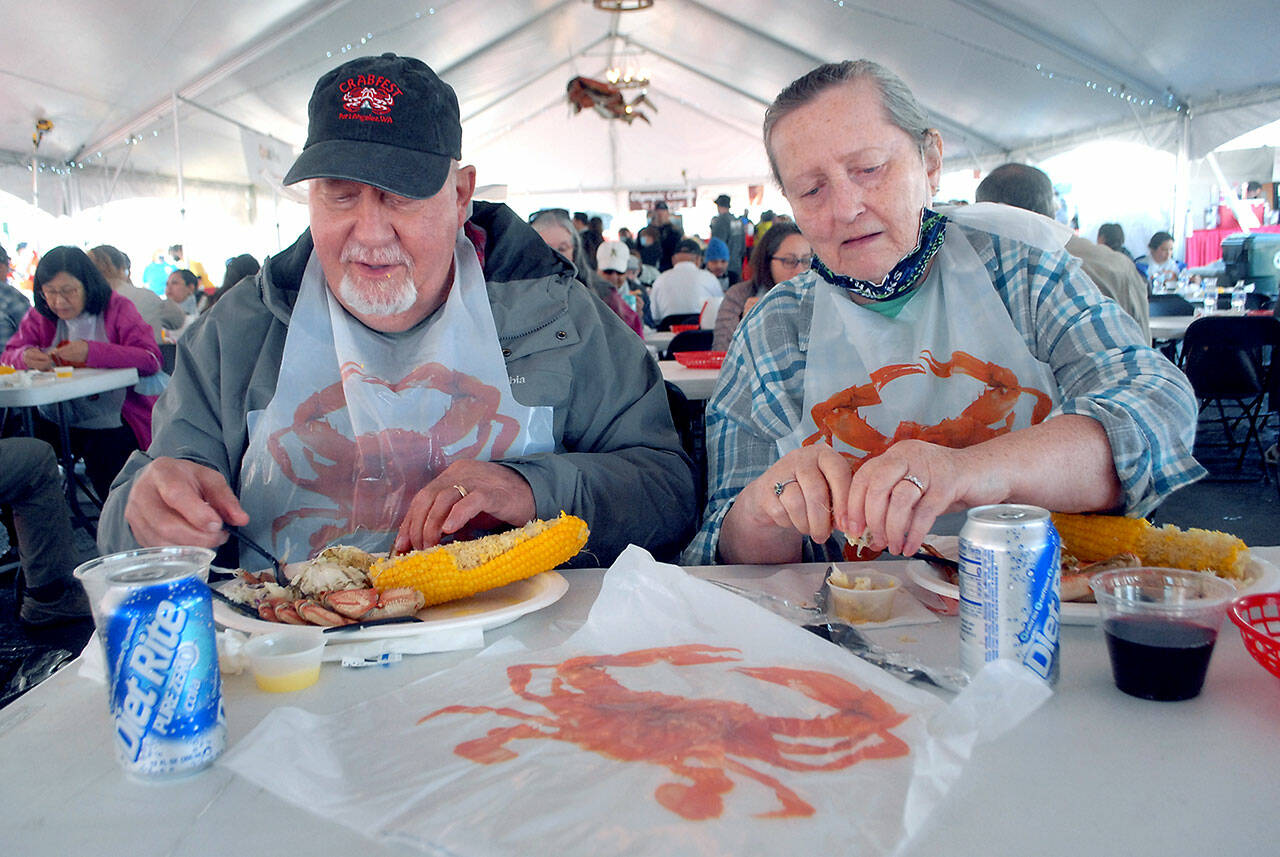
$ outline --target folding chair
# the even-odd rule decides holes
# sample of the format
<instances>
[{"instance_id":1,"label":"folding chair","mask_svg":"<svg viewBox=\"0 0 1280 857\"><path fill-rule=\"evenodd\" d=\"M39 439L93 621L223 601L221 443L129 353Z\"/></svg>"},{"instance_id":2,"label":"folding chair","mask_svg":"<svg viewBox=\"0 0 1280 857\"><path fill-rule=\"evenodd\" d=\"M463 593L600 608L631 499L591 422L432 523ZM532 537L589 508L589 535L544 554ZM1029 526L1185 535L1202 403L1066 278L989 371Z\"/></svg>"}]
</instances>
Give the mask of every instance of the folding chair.
<instances>
[{"instance_id":1,"label":"folding chair","mask_svg":"<svg viewBox=\"0 0 1280 857\"><path fill-rule=\"evenodd\" d=\"M714 331L701 329L690 331L683 331L675 335L666 348L664 359L674 359L674 354L687 351L706 351L710 349L714 339Z\"/></svg>"},{"instance_id":2,"label":"folding chair","mask_svg":"<svg viewBox=\"0 0 1280 857\"><path fill-rule=\"evenodd\" d=\"M1240 447L1235 470L1241 470L1251 445L1257 451L1265 479L1269 479L1259 432L1266 419L1264 404L1276 383L1273 372L1276 348L1280 345L1280 320L1272 316L1208 316L1196 320L1188 328L1182 344L1183 370L1189 379L1200 405L1199 412L1202 419L1212 405L1218 416L1209 420L1221 427L1226 448L1231 452ZM1236 437L1241 425L1246 426L1243 439Z\"/></svg>"},{"instance_id":3,"label":"folding chair","mask_svg":"<svg viewBox=\"0 0 1280 857\"><path fill-rule=\"evenodd\" d=\"M663 317L658 323L656 330L661 331L669 331L673 325L698 324L700 319L700 313L685 313L683 314L673 314Z\"/></svg>"}]
</instances>

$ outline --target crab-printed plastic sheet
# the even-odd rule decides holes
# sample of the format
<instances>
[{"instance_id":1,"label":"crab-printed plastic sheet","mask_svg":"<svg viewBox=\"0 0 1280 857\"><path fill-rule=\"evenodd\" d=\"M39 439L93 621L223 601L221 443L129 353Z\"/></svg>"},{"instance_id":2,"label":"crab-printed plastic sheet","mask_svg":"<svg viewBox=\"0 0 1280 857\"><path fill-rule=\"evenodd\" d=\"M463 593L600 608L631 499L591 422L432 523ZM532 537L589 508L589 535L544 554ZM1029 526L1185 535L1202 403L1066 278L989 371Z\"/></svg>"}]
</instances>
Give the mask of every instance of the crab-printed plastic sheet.
<instances>
[{"instance_id":1,"label":"crab-printed plastic sheet","mask_svg":"<svg viewBox=\"0 0 1280 857\"><path fill-rule=\"evenodd\" d=\"M464 663L336 715L318 716L291 707L274 710L222 763L298 806L372 836L435 854L462 855L710 855L764 853L890 854L916 831L959 775L974 745L1020 722L1049 695L1049 689L1020 669L994 664L949 704L892 676L760 608L631 547L610 569L586 624L561 646L532 652L500 644ZM382 750L353 738L353 723Z\"/></svg>"}]
</instances>

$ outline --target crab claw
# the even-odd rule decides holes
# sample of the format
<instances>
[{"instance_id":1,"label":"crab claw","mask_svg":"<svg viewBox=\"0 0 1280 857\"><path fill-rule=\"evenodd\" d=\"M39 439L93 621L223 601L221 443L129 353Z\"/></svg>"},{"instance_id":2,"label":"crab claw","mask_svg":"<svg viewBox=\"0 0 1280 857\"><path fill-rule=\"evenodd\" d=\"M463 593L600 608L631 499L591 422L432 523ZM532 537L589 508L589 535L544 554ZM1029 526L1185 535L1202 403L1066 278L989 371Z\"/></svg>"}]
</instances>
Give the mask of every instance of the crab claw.
<instances>
[{"instance_id":1,"label":"crab claw","mask_svg":"<svg viewBox=\"0 0 1280 857\"><path fill-rule=\"evenodd\" d=\"M352 624L352 619L329 610L318 602L310 599L306 599L295 602L296 614L306 622L314 625L329 626L338 626Z\"/></svg>"},{"instance_id":2,"label":"crab claw","mask_svg":"<svg viewBox=\"0 0 1280 857\"><path fill-rule=\"evenodd\" d=\"M365 618L368 613L379 605L379 593L377 589L368 588L334 591L325 593L323 600L324 605L330 609L350 619L357 620Z\"/></svg>"},{"instance_id":3,"label":"crab claw","mask_svg":"<svg viewBox=\"0 0 1280 857\"><path fill-rule=\"evenodd\" d=\"M363 618L368 619L379 619L413 615L425 606L425 595L416 589L404 587L386 589L379 592L379 598L377 606L370 610Z\"/></svg>"},{"instance_id":4,"label":"crab claw","mask_svg":"<svg viewBox=\"0 0 1280 857\"><path fill-rule=\"evenodd\" d=\"M307 620L300 616L295 606L295 603L286 599L279 599L271 601L274 607L275 621L296 625L304 625L308 624Z\"/></svg>"}]
</instances>

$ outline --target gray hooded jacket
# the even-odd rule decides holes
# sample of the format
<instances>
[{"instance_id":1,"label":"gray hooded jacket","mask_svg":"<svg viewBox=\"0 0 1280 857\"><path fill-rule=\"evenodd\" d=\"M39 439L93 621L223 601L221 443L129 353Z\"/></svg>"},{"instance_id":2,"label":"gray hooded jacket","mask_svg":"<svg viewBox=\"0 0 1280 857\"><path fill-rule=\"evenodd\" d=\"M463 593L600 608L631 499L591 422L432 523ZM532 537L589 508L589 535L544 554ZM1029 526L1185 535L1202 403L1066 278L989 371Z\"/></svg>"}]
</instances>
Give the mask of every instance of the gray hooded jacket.
<instances>
[{"instance_id":1,"label":"gray hooded jacket","mask_svg":"<svg viewBox=\"0 0 1280 857\"><path fill-rule=\"evenodd\" d=\"M663 378L641 340L611 311L573 277L573 269L546 246L538 235L505 206L477 202L469 226L484 233L480 248L492 311L516 400L525 405L553 407L555 451L501 460L531 484L538 518L551 518L563 510L585 519L592 533L575 565L606 566L631 542L663 558L674 558L692 535L697 513L691 465L674 430ZM150 457L168 456L194 461L219 471L238 494L241 460L248 444L247 413L264 408L274 394L290 316L313 244L308 230L291 247L269 260L255 279L241 282L193 324L180 340L174 377L156 405ZM123 515L132 483L148 459L135 452L116 479L99 522L99 549L111 553L137 546ZM238 564L232 543L220 551L219 562Z\"/></svg>"}]
</instances>

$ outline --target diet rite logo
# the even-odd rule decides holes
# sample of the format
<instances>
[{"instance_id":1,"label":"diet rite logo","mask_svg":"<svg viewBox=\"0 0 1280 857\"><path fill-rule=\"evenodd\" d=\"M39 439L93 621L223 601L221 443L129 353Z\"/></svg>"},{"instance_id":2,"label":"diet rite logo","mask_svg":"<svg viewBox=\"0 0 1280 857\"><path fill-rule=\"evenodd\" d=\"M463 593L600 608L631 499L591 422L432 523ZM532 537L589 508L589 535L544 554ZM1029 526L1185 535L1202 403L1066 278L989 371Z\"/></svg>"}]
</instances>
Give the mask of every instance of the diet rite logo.
<instances>
[{"instance_id":1,"label":"diet rite logo","mask_svg":"<svg viewBox=\"0 0 1280 857\"><path fill-rule=\"evenodd\" d=\"M392 123L394 119L389 114L396 96L402 94L401 88L389 79L379 75L362 75L352 76L338 85L342 96L342 109L339 113L339 119L348 119Z\"/></svg>"}]
</instances>

